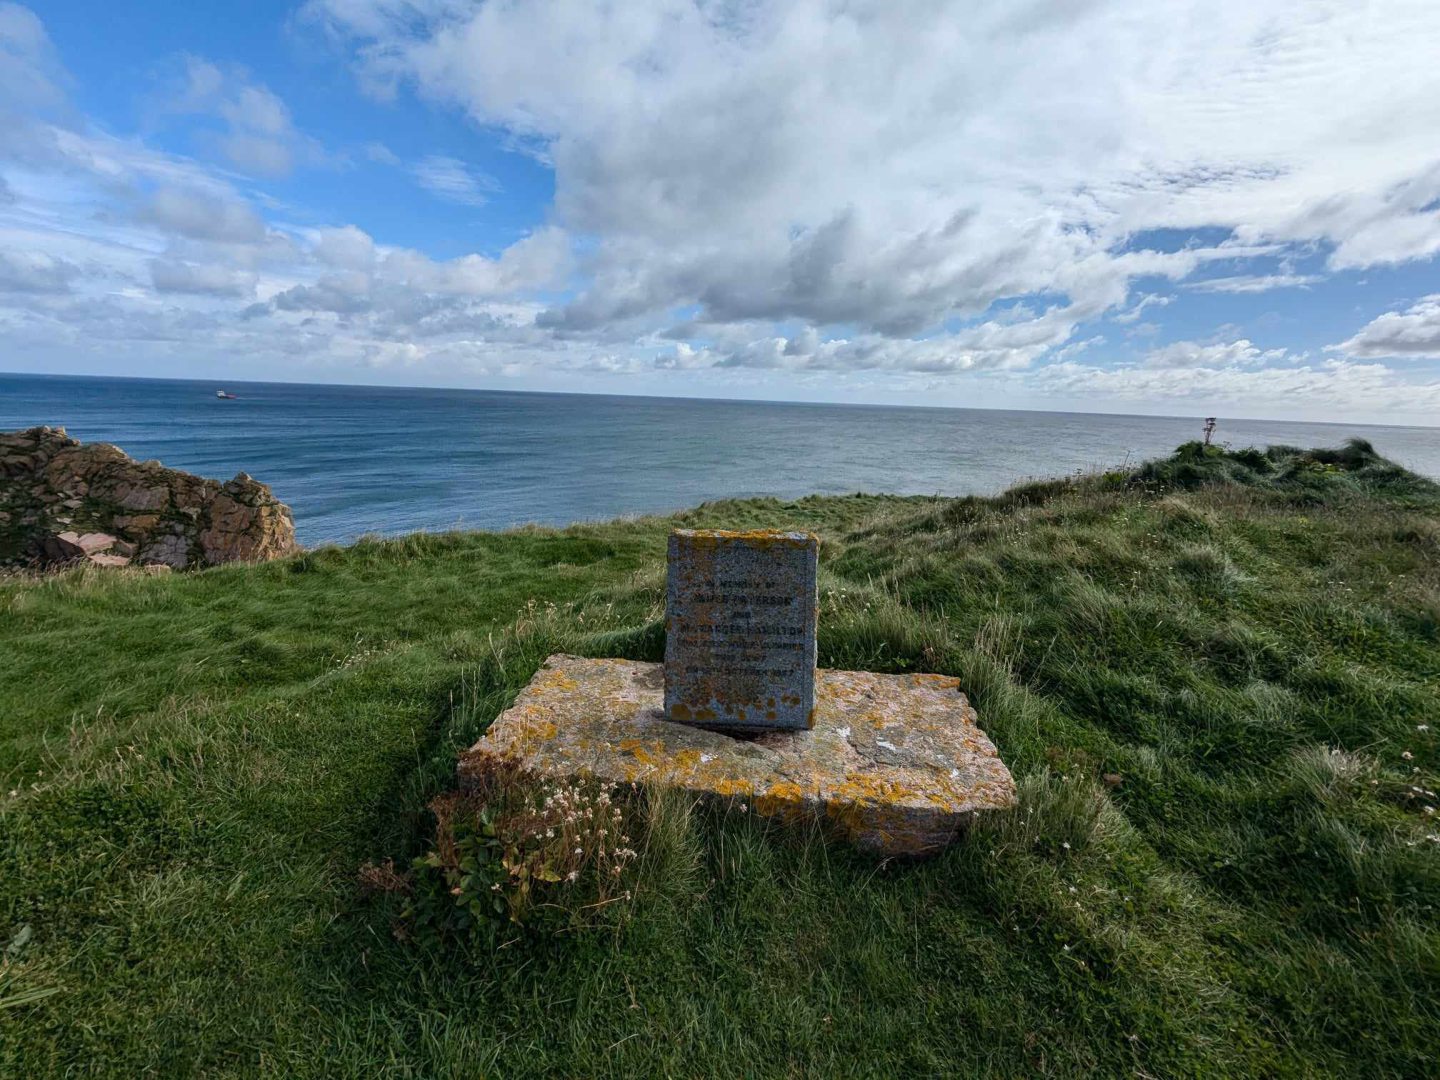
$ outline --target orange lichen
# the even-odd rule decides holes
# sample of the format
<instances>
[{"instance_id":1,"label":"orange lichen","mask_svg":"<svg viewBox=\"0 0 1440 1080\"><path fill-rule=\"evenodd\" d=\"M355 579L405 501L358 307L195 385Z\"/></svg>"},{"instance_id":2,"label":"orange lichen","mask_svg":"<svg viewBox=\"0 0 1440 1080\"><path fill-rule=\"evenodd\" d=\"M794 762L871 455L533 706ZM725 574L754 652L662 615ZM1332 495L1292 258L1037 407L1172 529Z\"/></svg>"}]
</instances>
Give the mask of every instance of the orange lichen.
<instances>
[{"instance_id":1,"label":"orange lichen","mask_svg":"<svg viewBox=\"0 0 1440 1080\"><path fill-rule=\"evenodd\" d=\"M753 794L754 786L752 781L734 778L724 778L716 781L713 786L714 792L718 795L727 797L740 796L748 796Z\"/></svg>"},{"instance_id":2,"label":"orange lichen","mask_svg":"<svg viewBox=\"0 0 1440 1080\"><path fill-rule=\"evenodd\" d=\"M678 768L689 770L700 764L702 756L698 750L680 750L671 755L673 761Z\"/></svg>"},{"instance_id":3,"label":"orange lichen","mask_svg":"<svg viewBox=\"0 0 1440 1080\"><path fill-rule=\"evenodd\" d=\"M872 774L851 772L847 774L842 782L828 793L832 799L894 804L913 798L916 793L913 788Z\"/></svg>"},{"instance_id":4,"label":"orange lichen","mask_svg":"<svg viewBox=\"0 0 1440 1080\"><path fill-rule=\"evenodd\" d=\"M620 752L628 754L637 761L648 766L653 767L664 764L668 758L662 741L654 740L647 744L637 739L624 739L617 745Z\"/></svg>"},{"instance_id":5,"label":"orange lichen","mask_svg":"<svg viewBox=\"0 0 1440 1080\"><path fill-rule=\"evenodd\" d=\"M578 689L578 683L561 671L552 669L542 669L531 682L531 689L537 693L554 691L569 692Z\"/></svg>"},{"instance_id":6,"label":"orange lichen","mask_svg":"<svg viewBox=\"0 0 1440 1080\"><path fill-rule=\"evenodd\" d=\"M741 798L756 812L787 821L819 816L833 830L872 851L916 854L942 847L973 812L1015 805L1014 785L952 677L818 671L815 732L781 732L754 743L738 742L696 727L665 722L661 711L659 665L558 656L547 661L547 669L491 727L475 752L520 754L537 767L568 775L588 772L614 783L643 783L677 787L700 797ZM752 722L762 718L763 697L745 707ZM902 766L892 762L897 747L914 763Z\"/></svg>"},{"instance_id":7,"label":"orange lichen","mask_svg":"<svg viewBox=\"0 0 1440 1080\"><path fill-rule=\"evenodd\" d=\"M755 799L755 808L758 813L764 816L790 819L803 811L805 803L805 790L798 784L791 782L780 782L771 786Z\"/></svg>"},{"instance_id":8,"label":"orange lichen","mask_svg":"<svg viewBox=\"0 0 1440 1080\"><path fill-rule=\"evenodd\" d=\"M819 542L818 537L811 533L763 529L750 530L676 530L674 535L698 549L712 549L727 541L741 541L757 547L778 546L804 547Z\"/></svg>"}]
</instances>

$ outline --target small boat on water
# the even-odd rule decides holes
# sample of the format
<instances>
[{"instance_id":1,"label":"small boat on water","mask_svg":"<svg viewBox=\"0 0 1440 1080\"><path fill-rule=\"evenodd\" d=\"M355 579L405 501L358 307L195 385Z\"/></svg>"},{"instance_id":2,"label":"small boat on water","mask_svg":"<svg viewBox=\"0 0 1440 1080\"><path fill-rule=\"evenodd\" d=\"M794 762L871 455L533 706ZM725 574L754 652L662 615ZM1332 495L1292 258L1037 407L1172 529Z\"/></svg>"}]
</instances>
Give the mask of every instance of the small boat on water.
<instances>
[{"instance_id":1,"label":"small boat on water","mask_svg":"<svg viewBox=\"0 0 1440 1080\"><path fill-rule=\"evenodd\" d=\"M231 400L238 398L238 396L232 393L227 392L226 390L221 389L216 391L216 398Z\"/></svg>"}]
</instances>

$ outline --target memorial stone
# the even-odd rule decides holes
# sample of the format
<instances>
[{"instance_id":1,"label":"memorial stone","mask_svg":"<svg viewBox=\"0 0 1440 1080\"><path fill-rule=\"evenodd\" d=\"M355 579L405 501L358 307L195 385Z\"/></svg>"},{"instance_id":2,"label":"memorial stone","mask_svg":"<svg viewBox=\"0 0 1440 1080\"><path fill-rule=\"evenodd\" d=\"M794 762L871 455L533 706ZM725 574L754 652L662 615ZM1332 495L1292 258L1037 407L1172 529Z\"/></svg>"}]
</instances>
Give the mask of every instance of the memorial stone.
<instances>
[{"instance_id":1,"label":"memorial stone","mask_svg":"<svg viewBox=\"0 0 1440 1080\"><path fill-rule=\"evenodd\" d=\"M1016 806L1015 783L954 676L815 670L818 538L806 533L678 531L669 540L665 664L553 654L459 764L461 788L473 788L497 758L546 776L587 777L618 787L644 785L730 802L777 821L824 821L827 831L879 856L919 857L941 851L977 814Z\"/></svg>"},{"instance_id":2,"label":"memorial stone","mask_svg":"<svg viewBox=\"0 0 1440 1080\"><path fill-rule=\"evenodd\" d=\"M677 530L669 538L663 708L671 721L722 731L806 730L813 727L816 648L818 537L805 532Z\"/></svg>"}]
</instances>

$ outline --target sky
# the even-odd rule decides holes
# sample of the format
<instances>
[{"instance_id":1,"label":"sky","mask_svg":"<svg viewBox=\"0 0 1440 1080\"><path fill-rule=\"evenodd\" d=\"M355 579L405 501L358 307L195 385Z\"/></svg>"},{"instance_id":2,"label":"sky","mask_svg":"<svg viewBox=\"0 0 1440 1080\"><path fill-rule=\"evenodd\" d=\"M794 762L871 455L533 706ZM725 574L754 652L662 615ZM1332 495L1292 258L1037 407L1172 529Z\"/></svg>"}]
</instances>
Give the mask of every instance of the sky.
<instances>
[{"instance_id":1,"label":"sky","mask_svg":"<svg viewBox=\"0 0 1440 1080\"><path fill-rule=\"evenodd\" d=\"M1440 5L1434 0L794 0L318 0L232 4L63 0L24 6L0 0L0 371L350 383L1440 424Z\"/></svg>"}]
</instances>

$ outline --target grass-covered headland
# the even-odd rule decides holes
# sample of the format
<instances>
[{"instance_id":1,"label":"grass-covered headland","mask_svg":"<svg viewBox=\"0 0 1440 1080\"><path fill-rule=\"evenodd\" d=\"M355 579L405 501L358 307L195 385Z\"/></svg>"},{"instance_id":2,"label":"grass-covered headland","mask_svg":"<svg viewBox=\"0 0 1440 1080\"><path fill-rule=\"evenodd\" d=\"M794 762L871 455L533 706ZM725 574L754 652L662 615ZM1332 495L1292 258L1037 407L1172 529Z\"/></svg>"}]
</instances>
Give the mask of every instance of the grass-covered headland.
<instances>
[{"instance_id":1,"label":"grass-covered headland","mask_svg":"<svg viewBox=\"0 0 1440 1080\"><path fill-rule=\"evenodd\" d=\"M0 580L0 1075L677 1075L1435 1075L1440 1019L1440 489L1354 443L1339 451L1222 452L1193 445L1136 471L1025 485L991 499L835 498L710 504L677 517L493 534L421 535L170 577L90 570ZM805 526L822 534L821 665L959 675L1021 788L1020 810L988 821L932 862L889 866L735 810L666 807L635 840L634 898L588 930L531 935L496 949L405 931L404 896L363 888L360 867L390 859L404 869L432 843L430 803L452 783L455 761L552 650L660 659L665 532L676 525Z\"/></svg>"}]
</instances>

